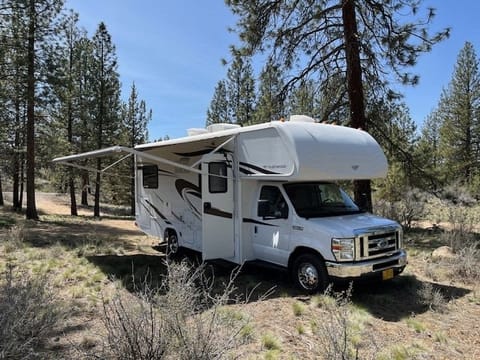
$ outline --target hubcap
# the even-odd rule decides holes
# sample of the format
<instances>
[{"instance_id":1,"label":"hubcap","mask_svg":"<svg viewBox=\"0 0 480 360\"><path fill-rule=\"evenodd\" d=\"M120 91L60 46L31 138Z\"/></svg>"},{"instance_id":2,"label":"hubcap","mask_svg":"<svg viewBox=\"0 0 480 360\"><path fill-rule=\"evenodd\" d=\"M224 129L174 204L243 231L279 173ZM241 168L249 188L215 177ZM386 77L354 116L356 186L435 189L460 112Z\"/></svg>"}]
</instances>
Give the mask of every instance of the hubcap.
<instances>
[{"instance_id":1,"label":"hubcap","mask_svg":"<svg viewBox=\"0 0 480 360\"><path fill-rule=\"evenodd\" d=\"M309 263L303 263L298 269L298 278L300 283L304 288L309 290L313 289L317 286L318 282L318 273L316 267Z\"/></svg>"}]
</instances>

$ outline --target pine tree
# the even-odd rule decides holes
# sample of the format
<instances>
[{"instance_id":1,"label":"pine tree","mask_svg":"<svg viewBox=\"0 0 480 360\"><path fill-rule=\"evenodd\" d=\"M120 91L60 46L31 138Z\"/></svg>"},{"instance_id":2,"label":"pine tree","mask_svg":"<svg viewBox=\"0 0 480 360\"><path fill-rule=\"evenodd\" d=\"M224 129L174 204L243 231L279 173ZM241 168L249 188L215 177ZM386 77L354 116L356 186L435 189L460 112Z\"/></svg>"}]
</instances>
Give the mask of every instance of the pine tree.
<instances>
[{"instance_id":1,"label":"pine tree","mask_svg":"<svg viewBox=\"0 0 480 360\"><path fill-rule=\"evenodd\" d=\"M254 123L261 123L279 120L285 116L285 109L284 100L281 89L283 88L284 84L283 79L279 67L269 61L264 67L260 75L259 93L254 116Z\"/></svg>"},{"instance_id":2,"label":"pine tree","mask_svg":"<svg viewBox=\"0 0 480 360\"><path fill-rule=\"evenodd\" d=\"M127 105L124 127L126 131L127 143L132 148L139 144L145 143L148 138L147 126L152 117L152 112L146 110L146 104L144 100L139 100L135 84L133 82L130 95ZM135 182L134 178L135 172L135 167L134 159L131 157L129 164L130 183L129 186L131 215L135 215Z\"/></svg>"},{"instance_id":3,"label":"pine tree","mask_svg":"<svg viewBox=\"0 0 480 360\"><path fill-rule=\"evenodd\" d=\"M419 186L433 193L437 193L444 183L445 179L443 175L445 169L441 157L439 149L440 139L440 126L442 121L438 110L433 110L427 117L422 127L421 134L416 150L415 158L417 158L422 165L425 175L421 179Z\"/></svg>"},{"instance_id":4,"label":"pine tree","mask_svg":"<svg viewBox=\"0 0 480 360\"><path fill-rule=\"evenodd\" d=\"M48 130L49 136L44 137L50 142L48 148L52 149L59 148L59 153L73 153L78 152L78 144L76 140L78 136L79 118L78 100L80 96L77 78L79 65L82 60L78 56L77 48L80 40L86 36L84 31L80 31L78 27L78 15L72 12L66 17L61 30L61 40L54 48L50 62L51 69L49 79L52 93L55 97L54 107L55 121L51 123ZM78 215L75 190L75 173L74 169L69 167L67 170L67 178L65 181L68 187L70 196L70 212L73 217Z\"/></svg>"},{"instance_id":5,"label":"pine tree","mask_svg":"<svg viewBox=\"0 0 480 360\"><path fill-rule=\"evenodd\" d=\"M255 89L253 75L253 70L250 61L246 58L241 57L234 49L234 59L230 67L227 72L226 90L228 103L229 117L232 121L231 122L241 125L251 123L253 114L253 106L255 102Z\"/></svg>"},{"instance_id":6,"label":"pine tree","mask_svg":"<svg viewBox=\"0 0 480 360\"><path fill-rule=\"evenodd\" d=\"M5 110L0 114L4 118L6 135L9 144L7 147L7 157L11 159L9 169L12 178L13 190L12 202L14 211L20 211L22 207L23 183L24 175L26 107L26 91L27 68L26 64L27 52L27 28L25 22L25 6L19 3L11 1L3 1L2 22L7 25L2 29L2 39L4 39L4 56L2 64L2 102Z\"/></svg>"},{"instance_id":7,"label":"pine tree","mask_svg":"<svg viewBox=\"0 0 480 360\"><path fill-rule=\"evenodd\" d=\"M368 130L369 126L365 113L363 82L387 89L388 82L385 75L385 66L389 67L403 82L412 84L418 82L418 77L408 73L405 69L415 64L416 60L421 53L430 50L432 45L448 36L448 29L432 36L428 32L427 27L434 15L433 9L429 9L426 20L418 18L419 0L397 0L382 2L351 0L324 0L313 3L307 0L274 2L263 0L227 0L226 3L239 18L237 30L244 45L243 53L249 55L271 48L268 56L276 64L281 65L284 72L291 75L284 87L284 92L303 79L316 75L319 79L346 74L346 85L351 127ZM354 182L355 199L360 206L371 210L371 191L369 182L363 180ZM408 14L409 22L401 23L404 14Z\"/></svg>"},{"instance_id":8,"label":"pine tree","mask_svg":"<svg viewBox=\"0 0 480 360\"><path fill-rule=\"evenodd\" d=\"M311 80L303 80L298 86L294 88L289 98L289 110L290 114L303 114L308 115L312 117L317 117L317 112L318 114L315 86L314 82Z\"/></svg>"},{"instance_id":9,"label":"pine tree","mask_svg":"<svg viewBox=\"0 0 480 360\"><path fill-rule=\"evenodd\" d=\"M93 133L95 138L96 147L99 149L112 144L116 136L119 136L120 122L119 116L120 106L120 91L119 76L117 72L117 61L115 47L104 23L100 23L92 40L94 52L94 62L93 60L94 74L93 86L95 97L96 107L94 115ZM102 161L99 157L96 161L96 166L97 172L95 186L94 214L95 218L100 216L100 211L101 167Z\"/></svg>"},{"instance_id":10,"label":"pine tree","mask_svg":"<svg viewBox=\"0 0 480 360\"><path fill-rule=\"evenodd\" d=\"M38 220L35 198L35 159L37 151L35 144L35 137L36 127L41 119L45 113L42 108L42 93L37 89L46 87L44 75L47 44L51 43L56 36L57 22L63 6L63 0L3 0L2 5L4 23L11 26L5 38L12 52L11 62L8 74L16 80L11 82L11 90L25 89L24 91L14 92L11 98L11 108L17 126L23 123L23 116L20 110L23 105L26 109L25 127L26 159L26 186L27 202L26 215L27 219ZM20 155L20 159L14 158L14 205L21 206L23 192L20 186L18 190L18 173L20 173L20 183L23 175L22 166L23 162ZM15 146L20 146L21 138L15 134ZM21 195L18 200L17 191Z\"/></svg>"},{"instance_id":11,"label":"pine tree","mask_svg":"<svg viewBox=\"0 0 480 360\"><path fill-rule=\"evenodd\" d=\"M473 45L468 41L458 55L451 82L443 93L438 107L438 111L441 118L440 137L440 151L444 159L447 179L457 179L466 184L470 184L478 173L480 162L478 150L480 142L480 75L478 67L478 60Z\"/></svg>"},{"instance_id":12,"label":"pine tree","mask_svg":"<svg viewBox=\"0 0 480 360\"><path fill-rule=\"evenodd\" d=\"M207 111L207 115L206 126L216 123L232 123L232 118L230 117L229 110L225 80L220 80L215 87L214 94L209 107Z\"/></svg>"}]
</instances>

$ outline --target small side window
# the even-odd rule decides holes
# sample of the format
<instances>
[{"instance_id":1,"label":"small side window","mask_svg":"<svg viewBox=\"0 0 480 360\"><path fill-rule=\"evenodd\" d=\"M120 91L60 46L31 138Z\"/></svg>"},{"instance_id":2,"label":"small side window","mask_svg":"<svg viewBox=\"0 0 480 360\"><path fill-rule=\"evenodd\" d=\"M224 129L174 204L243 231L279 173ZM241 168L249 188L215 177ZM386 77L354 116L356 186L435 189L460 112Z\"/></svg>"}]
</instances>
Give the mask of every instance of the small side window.
<instances>
[{"instance_id":1,"label":"small side window","mask_svg":"<svg viewBox=\"0 0 480 360\"><path fill-rule=\"evenodd\" d=\"M258 202L257 215L260 217L273 219L284 218L284 219L288 218L288 206L281 192L278 187L272 186L264 186L261 190L260 196Z\"/></svg>"},{"instance_id":2,"label":"small side window","mask_svg":"<svg viewBox=\"0 0 480 360\"><path fill-rule=\"evenodd\" d=\"M158 187L158 169L157 165L144 165L142 168L143 187L147 189L157 189Z\"/></svg>"},{"instance_id":3,"label":"small side window","mask_svg":"<svg viewBox=\"0 0 480 360\"><path fill-rule=\"evenodd\" d=\"M228 189L227 188L227 166L225 162L213 162L209 163L208 167L209 179L208 177L209 193L226 193Z\"/></svg>"}]
</instances>

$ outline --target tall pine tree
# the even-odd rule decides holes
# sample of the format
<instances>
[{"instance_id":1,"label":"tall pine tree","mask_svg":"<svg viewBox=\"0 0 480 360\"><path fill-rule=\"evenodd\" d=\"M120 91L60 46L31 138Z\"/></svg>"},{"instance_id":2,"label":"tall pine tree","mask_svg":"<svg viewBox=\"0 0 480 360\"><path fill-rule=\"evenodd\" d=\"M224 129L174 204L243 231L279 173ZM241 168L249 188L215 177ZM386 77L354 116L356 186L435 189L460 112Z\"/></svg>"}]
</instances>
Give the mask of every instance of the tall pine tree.
<instances>
[{"instance_id":1,"label":"tall pine tree","mask_svg":"<svg viewBox=\"0 0 480 360\"><path fill-rule=\"evenodd\" d=\"M138 93L134 82L131 88L131 92L126 107L126 111L124 119L124 125L127 145L132 148L139 144L145 143L148 139L148 135L147 126L152 117L152 112L147 110L145 101L139 99ZM131 215L135 215L135 182L134 178L135 174L135 166L134 159L132 157L129 163L130 184L129 185Z\"/></svg>"},{"instance_id":2,"label":"tall pine tree","mask_svg":"<svg viewBox=\"0 0 480 360\"><path fill-rule=\"evenodd\" d=\"M227 0L226 3L239 18L237 30L244 45L243 53L250 55L270 48L269 57L272 62L282 67L282 71L289 75L284 92L301 80L316 74L319 79L346 74L346 86L351 127L368 130L369 126L365 113L363 82L386 88L388 79L384 76L386 67L392 70L405 83L416 83L419 78L407 72L406 68L415 64L416 60L421 53L430 50L431 46L448 35L448 29L432 36L428 33L428 26L434 15L433 9L429 9L425 19L419 17L419 0L395 0L386 2L350 0L325 0L313 2L306 0L295 1L241 0ZM361 180L354 183L355 199L360 206L371 210L371 190L369 181Z\"/></svg>"},{"instance_id":3,"label":"tall pine tree","mask_svg":"<svg viewBox=\"0 0 480 360\"><path fill-rule=\"evenodd\" d=\"M438 108L442 123L440 130L440 150L444 159L447 178L460 178L461 182L468 184L479 174L480 159L478 151L480 143L480 75L478 67L478 60L473 45L468 41L458 55L451 82L443 93Z\"/></svg>"},{"instance_id":4,"label":"tall pine tree","mask_svg":"<svg viewBox=\"0 0 480 360\"><path fill-rule=\"evenodd\" d=\"M120 111L120 89L119 76L117 70L117 60L115 47L104 23L100 23L92 40L93 48L94 52L93 61L94 72L93 87L95 99L95 113L94 113L92 134L94 134L95 144L98 149L111 145L119 135L119 130L121 130L119 113ZM95 185L94 214L95 218L100 216L100 200L102 160L99 157L96 161L96 167L97 171Z\"/></svg>"},{"instance_id":5,"label":"tall pine tree","mask_svg":"<svg viewBox=\"0 0 480 360\"><path fill-rule=\"evenodd\" d=\"M229 104L227 96L227 92L225 80L220 80L215 87L214 94L209 107L207 111L207 117L206 126L216 123L232 123L232 119L229 112Z\"/></svg>"},{"instance_id":6,"label":"tall pine tree","mask_svg":"<svg viewBox=\"0 0 480 360\"><path fill-rule=\"evenodd\" d=\"M269 62L264 67L260 75L259 91L257 103L254 116L254 123L261 123L279 120L285 116L285 111L284 98L281 91L284 85L282 74L278 66L271 62Z\"/></svg>"},{"instance_id":7,"label":"tall pine tree","mask_svg":"<svg viewBox=\"0 0 480 360\"><path fill-rule=\"evenodd\" d=\"M253 109L255 101L255 82L253 76L253 70L249 59L241 57L236 50L233 50L234 58L227 72L226 90L228 103L229 115L231 122L242 125L252 123Z\"/></svg>"}]
</instances>

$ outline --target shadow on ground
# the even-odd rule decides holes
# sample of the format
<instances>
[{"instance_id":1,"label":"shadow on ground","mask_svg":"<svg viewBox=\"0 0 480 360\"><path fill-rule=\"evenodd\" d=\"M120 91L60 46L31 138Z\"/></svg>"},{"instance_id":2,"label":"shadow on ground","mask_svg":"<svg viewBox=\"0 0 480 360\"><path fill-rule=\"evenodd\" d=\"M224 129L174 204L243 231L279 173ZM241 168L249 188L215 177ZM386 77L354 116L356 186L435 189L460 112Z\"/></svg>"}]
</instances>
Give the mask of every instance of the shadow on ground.
<instances>
[{"instance_id":1,"label":"shadow on ground","mask_svg":"<svg viewBox=\"0 0 480 360\"><path fill-rule=\"evenodd\" d=\"M58 244L72 249L79 248L91 244L97 246L114 247L112 248L121 247L127 251L134 249L135 245L131 241L127 241L126 238L134 236L143 236L143 234L137 230L133 229L121 229L113 224L109 224L100 220L93 222L80 217L73 218L69 217L64 218L60 217L57 219L49 219L36 222L27 222L26 227L27 231L25 235L25 240L34 247L46 247Z\"/></svg>"},{"instance_id":2,"label":"shadow on ground","mask_svg":"<svg viewBox=\"0 0 480 360\"><path fill-rule=\"evenodd\" d=\"M431 284L433 290L439 291L447 301L463 297L471 291L467 289L422 281L411 275L403 275L386 282L372 280L353 283L352 302L369 312L373 316L387 321L396 322L415 314L422 314L430 309L422 300L419 291L424 285ZM290 282L287 272L271 268L266 268L247 264L241 270L234 282L236 288L235 295L242 299L252 302L262 300L268 293L267 299L283 297L302 297L306 302L311 298L297 290ZM109 276L121 280L126 287L131 291L133 280L142 281L147 278L150 283L156 284L160 277L166 273L165 256L160 251L158 255L105 255L89 256L88 260L96 265ZM222 287L230 280L231 274L239 268L229 263L220 262L208 263L207 272L214 275L216 291L221 291ZM184 252L182 256L174 261L185 260L193 264L201 264L201 258L197 252ZM336 283L332 291L345 291L348 287L347 283Z\"/></svg>"},{"instance_id":3,"label":"shadow on ground","mask_svg":"<svg viewBox=\"0 0 480 360\"><path fill-rule=\"evenodd\" d=\"M353 303L365 309L372 315L383 320L388 321L396 322L415 314L423 313L429 310L429 306L423 300L419 292L424 286L430 284L433 291L439 291L443 298L447 301L463 297L469 293L469 289L423 281L411 275L402 275L392 280L384 282L363 282L354 284L352 299Z\"/></svg>"}]
</instances>

